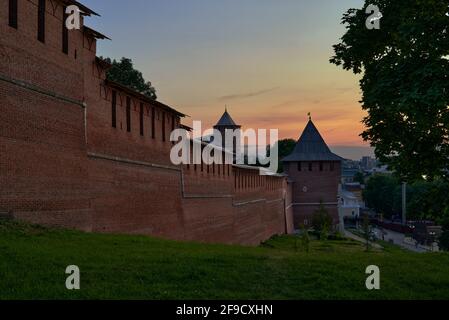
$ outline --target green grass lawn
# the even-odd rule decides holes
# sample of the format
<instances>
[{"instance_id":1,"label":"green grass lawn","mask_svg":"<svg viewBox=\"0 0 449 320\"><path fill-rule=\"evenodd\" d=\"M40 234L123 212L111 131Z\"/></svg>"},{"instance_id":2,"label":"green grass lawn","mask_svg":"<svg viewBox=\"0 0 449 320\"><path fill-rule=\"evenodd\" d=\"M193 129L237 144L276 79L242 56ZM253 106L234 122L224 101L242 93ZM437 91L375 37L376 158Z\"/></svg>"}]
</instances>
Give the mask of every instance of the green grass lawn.
<instances>
[{"instance_id":1,"label":"green grass lawn","mask_svg":"<svg viewBox=\"0 0 449 320\"><path fill-rule=\"evenodd\" d=\"M312 241L310 253L295 250L295 238L289 236L277 237L258 248L248 247L175 242L138 236L89 234L0 221L0 299L449 299L449 254L414 254L386 244L383 251L364 252L362 244L351 241ZM365 267L375 264L381 268L381 291L368 291L365 286ZM81 291L70 291L65 288L65 270L68 265L78 265L81 271Z\"/></svg>"}]
</instances>

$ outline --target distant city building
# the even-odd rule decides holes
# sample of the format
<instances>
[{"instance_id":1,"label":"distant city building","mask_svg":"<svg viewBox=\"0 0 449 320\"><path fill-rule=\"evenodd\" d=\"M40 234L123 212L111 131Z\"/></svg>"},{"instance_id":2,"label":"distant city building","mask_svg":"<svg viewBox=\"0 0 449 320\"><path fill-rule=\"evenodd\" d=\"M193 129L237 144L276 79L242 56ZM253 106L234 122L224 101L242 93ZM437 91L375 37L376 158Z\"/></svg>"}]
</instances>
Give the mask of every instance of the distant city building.
<instances>
[{"instance_id":1,"label":"distant city building","mask_svg":"<svg viewBox=\"0 0 449 320\"><path fill-rule=\"evenodd\" d=\"M358 182L353 182L351 183L347 183L343 184L343 190L350 192L355 196L362 209L363 207L364 209L365 205L363 198L363 195L364 185L362 185Z\"/></svg>"},{"instance_id":2,"label":"distant city building","mask_svg":"<svg viewBox=\"0 0 449 320\"><path fill-rule=\"evenodd\" d=\"M346 183L343 183L340 190L339 207L339 211L340 217L343 221L348 222L345 218L355 219L359 218L363 215L366 210L365 205L363 198L363 190L364 186L357 182L350 182Z\"/></svg>"},{"instance_id":3,"label":"distant city building","mask_svg":"<svg viewBox=\"0 0 449 320\"><path fill-rule=\"evenodd\" d=\"M356 218L360 217L361 204L360 203L356 195L352 192L346 190L342 190L340 194L340 211L343 218Z\"/></svg>"},{"instance_id":4,"label":"distant city building","mask_svg":"<svg viewBox=\"0 0 449 320\"><path fill-rule=\"evenodd\" d=\"M372 174L378 173L387 174L392 174L392 172L387 165L384 165L373 168L374 169L367 171Z\"/></svg>"},{"instance_id":5,"label":"distant city building","mask_svg":"<svg viewBox=\"0 0 449 320\"><path fill-rule=\"evenodd\" d=\"M360 171L359 169L345 168L343 168L342 171L342 177L341 181L343 184L346 183L350 183L354 182L355 175Z\"/></svg>"},{"instance_id":6,"label":"distant city building","mask_svg":"<svg viewBox=\"0 0 449 320\"><path fill-rule=\"evenodd\" d=\"M351 160L349 159L345 159L342 164L342 175L341 182L342 184L354 182L354 181L356 174L362 171L361 168L360 161Z\"/></svg>"},{"instance_id":7,"label":"distant city building","mask_svg":"<svg viewBox=\"0 0 449 320\"><path fill-rule=\"evenodd\" d=\"M368 156L364 156L366 157L362 157L361 162L361 169L365 171L369 171L376 167L377 163L376 159L374 159Z\"/></svg>"}]
</instances>

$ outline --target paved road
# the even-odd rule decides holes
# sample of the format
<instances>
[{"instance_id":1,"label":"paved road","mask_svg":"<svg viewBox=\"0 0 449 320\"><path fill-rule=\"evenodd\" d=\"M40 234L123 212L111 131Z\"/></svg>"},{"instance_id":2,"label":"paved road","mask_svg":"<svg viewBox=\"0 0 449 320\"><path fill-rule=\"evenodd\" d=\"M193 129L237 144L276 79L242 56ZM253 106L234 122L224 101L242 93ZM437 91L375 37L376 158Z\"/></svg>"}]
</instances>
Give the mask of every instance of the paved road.
<instances>
[{"instance_id":1,"label":"paved road","mask_svg":"<svg viewBox=\"0 0 449 320\"><path fill-rule=\"evenodd\" d=\"M400 246L408 250L421 253L425 252L429 252L430 250L429 248L425 248L421 246L415 247L417 246L409 244L405 242L404 243L405 236L404 234L385 229L383 229L385 235L384 237L384 241ZM377 235L381 235L382 230L375 228L374 230L375 230Z\"/></svg>"},{"instance_id":2,"label":"paved road","mask_svg":"<svg viewBox=\"0 0 449 320\"><path fill-rule=\"evenodd\" d=\"M345 230L345 235L346 237L365 244L366 242L366 240L361 237L354 234L347 230ZM381 245L374 243L370 242L370 245L374 248L378 249L382 249L383 247Z\"/></svg>"},{"instance_id":3,"label":"paved road","mask_svg":"<svg viewBox=\"0 0 449 320\"><path fill-rule=\"evenodd\" d=\"M404 241L406 235L389 230L384 229L384 241L388 242L401 247L408 250L419 253L431 252L431 248L420 246L416 247L416 245L409 244ZM345 230L345 235L346 237L360 242L365 243L365 239L359 236L354 234L347 230ZM381 229L374 228L373 230L380 239ZM374 243L370 244L375 248L382 249L381 245Z\"/></svg>"}]
</instances>

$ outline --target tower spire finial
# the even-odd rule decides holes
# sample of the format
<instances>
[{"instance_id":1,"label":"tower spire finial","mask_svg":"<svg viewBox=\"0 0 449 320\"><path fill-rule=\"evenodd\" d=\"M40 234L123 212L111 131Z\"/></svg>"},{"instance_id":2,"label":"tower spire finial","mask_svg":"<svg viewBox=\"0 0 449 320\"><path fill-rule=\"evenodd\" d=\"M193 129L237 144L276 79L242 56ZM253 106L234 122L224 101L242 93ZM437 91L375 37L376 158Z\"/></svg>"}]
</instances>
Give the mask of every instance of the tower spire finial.
<instances>
[{"instance_id":1,"label":"tower spire finial","mask_svg":"<svg viewBox=\"0 0 449 320\"><path fill-rule=\"evenodd\" d=\"M312 119L311 114L312 113L308 112L308 117L310 122Z\"/></svg>"},{"instance_id":2,"label":"tower spire finial","mask_svg":"<svg viewBox=\"0 0 449 320\"><path fill-rule=\"evenodd\" d=\"M225 112L227 112L227 105L225 105Z\"/></svg>"}]
</instances>

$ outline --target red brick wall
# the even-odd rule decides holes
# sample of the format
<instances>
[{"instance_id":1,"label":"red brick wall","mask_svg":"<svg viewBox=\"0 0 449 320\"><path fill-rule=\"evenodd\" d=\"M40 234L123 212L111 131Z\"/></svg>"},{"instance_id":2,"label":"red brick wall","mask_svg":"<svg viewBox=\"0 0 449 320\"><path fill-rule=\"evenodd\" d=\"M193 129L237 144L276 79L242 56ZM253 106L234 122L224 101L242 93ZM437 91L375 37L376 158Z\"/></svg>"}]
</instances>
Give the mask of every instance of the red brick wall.
<instances>
[{"instance_id":1,"label":"red brick wall","mask_svg":"<svg viewBox=\"0 0 449 320\"><path fill-rule=\"evenodd\" d=\"M293 233L295 231L294 216L292 201L292 184L290 183L284 182L285 188L285 194L286 222L286 233L289 234Z\"/></svg>"},{"instance_id":2,"label":"red brick wall","mask_svg":"<svg viewBox=\"0 0 449 320\"><path fill-rule=\"evenodd\" d=\"M312 171L309 171L308 163L304 162L301 167L301 171L298 170L298 164L295 162L285 164L285 170L292 184L292 201L294 220L295 225L297 228L300 224L309 223L312 215L319 207L321 201L334 219L334 223L338 223L338 214L337 205L339 184L341 180L341 162L334 162L332 171L330 162L323 162L323 171L320 171L320 162L312 162Z\"/></svg>"},{"instance_id":3,"label":"red brick wall","mask_svg":"<svg viewBox=\"0 0 449 320\"><path fill-rule=\"evenodd\" d=\"M89 158L89 173L93 231L100 232L134 233L179 239L184 239L184 229L182 213L180 187L180 171L156 168L95 158Z\"/></svg>"},{"instance_id":4,"label":"red brick wall","mask_svg":"<svg viewBox=\"0 0 449 320\"><path fill-rule=\"evenodd\" d=\"M227 166L204 167L194 166L175 167L170 163L169 156L172 144L169 140L174 113L131 95L131 132L126 131L126 99L130 93L117 91L117 128L111 126L111 107L112 87L105 85L105 71L96 64L96 40L79 31L69 31L69 55L62 53L62 6L51 6L57 1L47 1L46 44L37 41L37 0L19 2L19 29L8 27L8 1L0 0L0 212L8 212L17 218L36 223L61 226L96 232L135 233L174 239L255 245L275 234L291 231L290 191L283 177L259 177L258 171ZM144 136L140 135L140 103L144 103ZM151 137L152 108L155 109L155 138ZM165 130L166 142L162 141L163 113L165 113ZM180 116L175 115L176 127Z\"/></svg>"},{"instance_id":5,"label":"red brick wall","mask_svg":"<svg viewBox=\"0 0 449 320\"><path fill-rule=\"evenodd\" d=\"M18 1L18 30L8 26L8 0L0 0L0 7L0 74L6 75L12 78L24 81L76 100L83 101L83 63L81 57L75 58L75 50L82 51L82 34L80 30L69 31L69 55L63 54L62 49L62 8L60 4L54 12L51 1L47 0L46 29L46 40L44 44L37 40L37 0Z\"/></svg>"},{"instance_id":6,"label":"red brick wall","mask_svg":"<svg viewBox=\"0 0 449 320\"><path fill-rule=\"evenodd\" d=\"M47 32L45 45L37 40L37 1L19 1L18 14L18 30L8 26L8 1L2 0L0 5L0 94L0 211L12 211L16 217L39 223L54 224L86 230L91 230L87 174L88 170L84 137L84 110L81 104L83 97L83 84L82 61L74 58L74 50L81 47L82 38L80 30L70 35L71 55L62 54L62 6L53 10L49 0L47 4L46 26Z\"/></svg>"},{"instance_id":7,"label":"red brick wall","mask_svg":"<svg viewBox=\"0 0 449 320\"><path fill-rule=\"evenodd\" d=\"M215 176L210 169L208 174L200 169L199 165L196 172L193 166L189 166L184 175L184 194L183 203L186 231L186 238L212 242L236 243L252 245L258 244L276 234L284 234L287 226L289 232L292 231L291 219L285 209L284 203L289 200L285 198L284 188L285 178L260 176L258 170L244 169L236 167L232 168L231 175L227 177L227 169L216 169ZM218 175L219 170L226 175Z\"/></svg>"},{"instance_id":8,"label":"red brick wall","mask_svg":"<svg viewBox=\"0 0 449 320\"><path fill-rule=\"evenodd\" d=\"M0 177L0 211L13 211L16 217L23 218L38 223L42 222L90 230L90 222L87 185L88 170L84 137L84 112L81 106L63 102L0 80Z\"/></svg>"}]
</instances>

